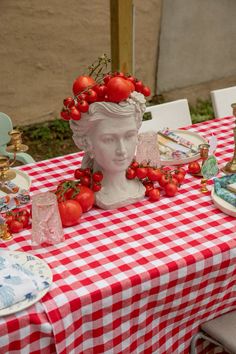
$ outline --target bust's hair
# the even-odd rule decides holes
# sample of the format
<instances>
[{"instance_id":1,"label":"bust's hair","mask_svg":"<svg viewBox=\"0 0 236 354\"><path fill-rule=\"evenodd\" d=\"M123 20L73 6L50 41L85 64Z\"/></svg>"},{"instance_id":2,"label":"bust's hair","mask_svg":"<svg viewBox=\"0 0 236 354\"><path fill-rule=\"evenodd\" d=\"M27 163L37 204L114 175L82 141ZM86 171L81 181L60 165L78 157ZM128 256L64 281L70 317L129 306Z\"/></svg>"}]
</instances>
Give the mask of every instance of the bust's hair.
<instances>
[{"instance_id":1,"label":"bust's hair","mask_svg":"<svg viewBox=\"0 0 236 354\"><path fill-rule=\"evenodd\" d=\"M82 113L82 118L78 121L70 120L70 126L73 132L73 139L76 145L82 150L87 151L87 137L94 124L100 120L112 118L116 118L121 120L121 124L125 124L122 120L131 116L133 116L136 122L137 130L139 129L142 123L142 118L145 111L145 101L130 98L126 101L123 101L119 103L105 102L97 102L90 104L88 113Z\"/></svg>"}]
</instances>

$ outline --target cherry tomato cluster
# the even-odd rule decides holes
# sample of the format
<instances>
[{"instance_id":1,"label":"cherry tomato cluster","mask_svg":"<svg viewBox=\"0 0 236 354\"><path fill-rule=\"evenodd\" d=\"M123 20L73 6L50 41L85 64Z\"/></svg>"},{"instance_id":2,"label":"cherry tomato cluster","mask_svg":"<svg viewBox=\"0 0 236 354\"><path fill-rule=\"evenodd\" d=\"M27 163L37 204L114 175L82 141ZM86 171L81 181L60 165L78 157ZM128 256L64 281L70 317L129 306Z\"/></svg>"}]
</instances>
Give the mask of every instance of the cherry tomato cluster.
<instances>
[{"instance_id":1,"label":"cherry tomato cluster","mask_svg":"<svg viewBox=\"0 0 236 354\"><path fill-rule=\"evenodd\" d=\"M91 168L81 169L83 168L79 168L75 170L74 175L75 179L78 179L82 185L88 187L94 192L98 192L101 188L101 182L103 178L103 175L101 171L97 171L93 173L92 172L90 169Z\"/></svg>"},{"instance_id":2,"label":"cherry tomato cluster","mask_svg":"<svg viewBox=\"0 0 236 354\"><path fill-rule=\"evenodd\" d=\"M90 210L93 206L95 201L94 192L87 186L82 184L80 180L75 181L73 180L67 180L60 182L55 193L57 197L59 211L63 227L66 227L75 225L79 223L81 215L86 212Z\"/></svg>"},{"instance_id":3,"label":"cherry tomato cluster","mask_svg":"<svg viewBox=\"0 0 236 354\"><path fill-rule=\"evenodd\" d=\"M121 72L117 72L102 74L102 78L98 77L95 79L91 76L95 73L93 71L92 74L84 75L77 77L73 84L72 90L74 96L65 98L63 102L63 108L61 112L61 118L65 120L80 120L81 114L87 112L91 103L102 101L106 101L118 103L126 99L130 96L131 92L136 91L143 94L145 97L150 96L151 92L150 88L144 85L142 81L131 75L125 74ZM102 68L100 64L96 68L99 73Z\"/></svg>"},{"instance_id":4,"label":"cherry tomato cluster","mask_svg":"<svg viewBox=\"0 0 236 354\"><path fill-rule=\"evenodd\" d=\"M27 209L23 209L15 212L13 211L7 212L5 215L6 224L8 225L8 228L11 233L17 233L21 231L26 228L28 228L31 224L31 214L29 210Z\"/></svg>"},{"instance_id":5,"label":"cherry tomato cluster","mask_svg":"<svg viewBox=\"0 0 236 354\"><path fill-rule=\"evenodd\" d=\"M161 190L163 190L165 195L169 197L175 196L180 186L183 182L185 177L186 172L184 168L180 167L173 170L166 168L157 168L147 165L140 165L137 161L133 161L131 165L127 168L126 175L127 179L131 179L138 178L142 182L146 189L145 195L149 198L150 201L156 201L160 199L161 194Z\"/></svg>"}]
</instances>

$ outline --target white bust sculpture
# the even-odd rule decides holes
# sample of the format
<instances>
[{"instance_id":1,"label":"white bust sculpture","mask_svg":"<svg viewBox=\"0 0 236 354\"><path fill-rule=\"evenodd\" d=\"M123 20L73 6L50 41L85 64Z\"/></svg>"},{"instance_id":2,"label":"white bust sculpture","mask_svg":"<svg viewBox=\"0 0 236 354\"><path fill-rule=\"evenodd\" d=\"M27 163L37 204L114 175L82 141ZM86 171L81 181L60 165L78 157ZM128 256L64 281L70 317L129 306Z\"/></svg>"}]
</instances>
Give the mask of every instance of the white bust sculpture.
<instances>
[{"instance_id":1,"label":"white bust sculpture","mask_svg":"<svg viewBox=\"0 0 236 354\"><path fill-rule=\"evenodd\" d=\"M82 162L82 168L90 167L93 172L100 170L103 174L102 187L100 191L95 194L96 200L96 205L104 209L111 209L130 204L143 198L145 193L145 189L141 182L136 179L130 181L126 177L126 170L134 158L137 142L138 130L141 126L143 114L145 110L145 99L143 95L134 91L128 100L120 103L102 102L96 102L90 105L88 113L84 113L79 121L70 121L70 126L73 132L73 140L78 147L85 152Z\"/></svg>"}]
</instances>

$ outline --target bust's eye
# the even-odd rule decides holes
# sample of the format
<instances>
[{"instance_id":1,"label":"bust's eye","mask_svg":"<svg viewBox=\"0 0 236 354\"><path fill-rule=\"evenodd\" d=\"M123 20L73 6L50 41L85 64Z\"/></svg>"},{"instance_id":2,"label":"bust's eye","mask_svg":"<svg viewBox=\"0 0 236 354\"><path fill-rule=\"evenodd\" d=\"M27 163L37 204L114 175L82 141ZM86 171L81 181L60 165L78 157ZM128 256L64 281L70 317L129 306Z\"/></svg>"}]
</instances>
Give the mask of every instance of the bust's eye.
<instances>
[{"instance_id":1,"label":"bust's eye","mask_svg":"<svg viewBox=\"0 0 236 354\"><path fill-rule=\"evenodd\" d=\"M128 132L125 136L126 139L130 139L136 137L136 132Z\"/></svg>"},{"instance_id":2,"label":"bust's eye","mask_svg":"<svg viewBox=\"0 0 236 354\"><path fill-rule=\"evenodd\" d=\"M107 144L112 143L114 140L115 139L111 136L106 136L102 138L102 141Z\"/></svg>"}]
</instances>

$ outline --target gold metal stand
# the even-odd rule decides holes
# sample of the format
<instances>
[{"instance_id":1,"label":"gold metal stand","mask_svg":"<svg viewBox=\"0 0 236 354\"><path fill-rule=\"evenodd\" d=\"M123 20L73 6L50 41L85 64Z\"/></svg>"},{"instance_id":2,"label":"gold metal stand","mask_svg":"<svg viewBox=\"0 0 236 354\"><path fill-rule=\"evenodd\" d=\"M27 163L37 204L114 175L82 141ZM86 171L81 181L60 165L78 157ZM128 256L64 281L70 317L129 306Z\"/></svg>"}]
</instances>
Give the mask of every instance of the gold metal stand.
<instances>
[{"instance_id":1,"label":"gold metal stand","mask_svg":"<svg viewBox=\"0 0 236 354\"><path fill-rule=\"evenodd\" d=\"M236 173L236 103L234 103L230 106L233 108L233 114L235 118L235 126L233 130L234 134L234 152L233 157L230 162L228 162L222 170L224 172L227 174L231 174Z\"/></svg>"},{"instance_id":2,"label":"gold metal stand","mask_svg":"<svg viewBox=\"0 0 236 354\"><path fill-rule=\"evenodd\" d=\"M9 134L11 138L10 142L5 151L12 152L14 155L12 162L8 156L0 155L0 191L1 189L1 182L4 182L9 181L15 178L16 176L16 172L10 168L16 162L17 152L24 152L28 150L28 146L23 144L22 143L22 134L20 131L16 130L12 130Z\"/></svg>"}]
</instances>

